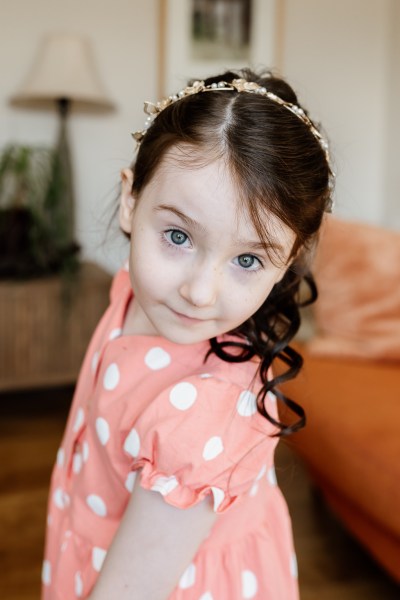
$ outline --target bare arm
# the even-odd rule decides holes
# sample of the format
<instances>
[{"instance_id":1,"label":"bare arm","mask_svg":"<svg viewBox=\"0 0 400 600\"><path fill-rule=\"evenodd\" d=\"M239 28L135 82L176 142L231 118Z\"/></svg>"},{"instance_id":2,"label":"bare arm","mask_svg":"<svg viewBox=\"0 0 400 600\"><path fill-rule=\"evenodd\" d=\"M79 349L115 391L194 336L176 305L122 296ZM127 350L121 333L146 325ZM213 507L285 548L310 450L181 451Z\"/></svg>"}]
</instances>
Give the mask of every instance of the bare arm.
<instances>
[{"instance_id":1,"label":"bare arm","mask_svg":"<svg viewBox=\"0 0 400 600\"><path fill-rule=\"evenodd\" d=\"M208 535L217 517L212 508L212 501L205 499L195 506L184 510L176 508L166 503L160 493L142 489L137 479L130 500L116 535L108 552L99 578L89 600L108 600L112 598L119 600L166 600L178 582L180 577L188 566L203 539Z\"/></svg>"}]
</instances>

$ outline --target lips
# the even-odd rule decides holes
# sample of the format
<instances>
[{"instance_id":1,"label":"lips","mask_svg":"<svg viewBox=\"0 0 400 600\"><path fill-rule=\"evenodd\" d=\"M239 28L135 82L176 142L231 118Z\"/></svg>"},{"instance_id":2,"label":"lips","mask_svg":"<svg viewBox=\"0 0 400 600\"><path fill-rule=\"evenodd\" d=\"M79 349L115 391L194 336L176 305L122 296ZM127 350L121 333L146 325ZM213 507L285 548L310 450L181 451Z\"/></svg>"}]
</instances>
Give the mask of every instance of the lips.
<instances>
[{"instance_id":1,"label":"lips","mask_svg":"<svg viewBox=\"0 0 400 600\"><path fill-rule=\"evenodd\" d=\"M189 316L182 313L180 313L172 309L170 309L177 317L183 320L185 320L189 322L198 323L204 322L205 320L206 319L201 319L194 317Z\"/></svg>"}]
</instances>

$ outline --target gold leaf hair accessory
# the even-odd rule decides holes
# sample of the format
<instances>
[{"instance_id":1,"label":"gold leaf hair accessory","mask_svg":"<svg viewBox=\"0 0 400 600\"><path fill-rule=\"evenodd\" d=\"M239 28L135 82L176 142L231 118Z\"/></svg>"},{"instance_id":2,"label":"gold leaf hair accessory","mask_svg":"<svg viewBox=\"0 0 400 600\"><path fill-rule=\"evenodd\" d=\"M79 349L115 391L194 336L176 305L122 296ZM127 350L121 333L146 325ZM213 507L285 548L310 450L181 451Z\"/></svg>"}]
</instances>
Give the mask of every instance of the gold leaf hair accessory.
<instances>
[{"instance_id":1,"label":"gold leaf hair accessory","mask_svg":"<svg viewBox=\"0 0 400 600\"><path fill-rule=\"evenodd\" d=\"M217 91L232 91L252 93L265 97L282 106L293 114L303 122L309 129L320 145L325 154L331 175L334 177L335 175L330 166L330 158L328 142L326 141L317 127L310 119L302 108L295 104L285 101L275 94L269 91L264 87L254 82L249 82L244 79L235 79L229 83L222 81L215 83L205 85L204 81L195 81L190 85L183 89L177 94L168 97L161 100L155 104L148 102L144 102L144 111L148 116L145 123L144 129L132 133L133 138L140 144L148 129L159 113L172 104L188 96L199 93Z\"/></svg>"}]
</instances>

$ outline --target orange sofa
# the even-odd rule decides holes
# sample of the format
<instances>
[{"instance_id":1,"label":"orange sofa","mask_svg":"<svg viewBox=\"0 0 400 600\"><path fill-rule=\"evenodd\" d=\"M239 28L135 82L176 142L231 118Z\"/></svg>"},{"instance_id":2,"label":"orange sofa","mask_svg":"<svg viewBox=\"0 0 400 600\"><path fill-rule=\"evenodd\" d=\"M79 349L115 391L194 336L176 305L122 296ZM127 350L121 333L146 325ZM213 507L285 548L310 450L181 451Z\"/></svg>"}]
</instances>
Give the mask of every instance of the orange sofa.
<instances>
[{"instance_id":1,"label":"orange sofa","mask_svg":"<svg viewBox=\"0 0 400 600\"><path fill-rule=\"evenodd\" d=\"M297 379L284 385L284 391L304 407L307 414L307 427L291 437L290 443L305 463L315 483L321 490L327 502L347 527L387 571L400 583L400 234L365 225L348 223L330 218L325 226L316 258L315 273L320 295L313 312L315 331L312 338L302 342L300 349L305 361L304 368Z\"/></svg>"}]
</instances>

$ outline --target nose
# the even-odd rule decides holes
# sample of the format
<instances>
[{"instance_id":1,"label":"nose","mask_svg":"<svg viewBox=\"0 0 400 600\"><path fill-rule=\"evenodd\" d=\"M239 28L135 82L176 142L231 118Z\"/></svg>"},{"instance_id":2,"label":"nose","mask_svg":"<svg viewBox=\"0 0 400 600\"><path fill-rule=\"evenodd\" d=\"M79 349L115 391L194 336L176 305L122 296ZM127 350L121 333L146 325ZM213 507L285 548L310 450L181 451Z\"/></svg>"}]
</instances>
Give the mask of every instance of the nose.
<instances>
[{"instance_id":1,"label":"nose","mask_svg":"<svg viewBox=\"0 0 400 600\"><path fill-rule=\"evenodd\" d=\"M221 274L215 265L207 265L204 264L193 267L186 275L183 282L180 287L180 295L189 303L194 306L201 307L213 306L216 302L218 295L218 290L221 283Z\"/></svg>"}]
</instances>

